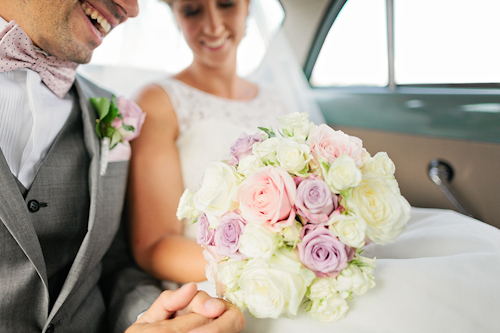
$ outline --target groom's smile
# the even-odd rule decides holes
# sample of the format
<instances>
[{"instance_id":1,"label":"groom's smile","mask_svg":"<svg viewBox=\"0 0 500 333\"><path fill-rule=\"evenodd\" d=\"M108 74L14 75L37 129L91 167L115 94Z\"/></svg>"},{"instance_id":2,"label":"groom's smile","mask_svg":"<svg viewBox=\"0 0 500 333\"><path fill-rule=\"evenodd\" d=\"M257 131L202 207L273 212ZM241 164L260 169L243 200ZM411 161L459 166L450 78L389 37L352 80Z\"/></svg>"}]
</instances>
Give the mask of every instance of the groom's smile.
<instances>
[{"instance_id":1,"label":"groom's smile","mask_svg":"<svg viewBox=\"0 0 500 333\"><path fill-rule=\"evenodd\" d=\"M57 56L61 59L78 63L86 63L90 61L94 49L101 44L104 37L115 27L129 18L137 16L139 11L137 0L11 0L10 5L0 8L0 14L6 21L15 20L31 39L35 45L52 55Z\"/></svg>"}]
</instances>

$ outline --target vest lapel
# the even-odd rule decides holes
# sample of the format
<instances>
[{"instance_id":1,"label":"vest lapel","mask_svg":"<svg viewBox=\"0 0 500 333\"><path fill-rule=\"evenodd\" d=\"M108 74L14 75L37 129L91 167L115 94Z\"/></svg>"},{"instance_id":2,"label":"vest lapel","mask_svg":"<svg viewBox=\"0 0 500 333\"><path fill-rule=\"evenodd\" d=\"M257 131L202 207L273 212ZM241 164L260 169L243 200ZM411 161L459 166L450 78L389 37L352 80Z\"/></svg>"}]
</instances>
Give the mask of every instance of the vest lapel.
<instances>
[{"instance_id":1,"label":"vest lapel","mask_svg":"<svg viewBox=\"0 0 500 333\"><path fill-rule=\"evenodd\" d=\"M0 185L2 190L0 192L0 218L26 255L35 267L46 288L48 297L48 285L46 268L40 244L28 212L26 208L26 204L23 197L20 192L15 180L3 155L0 150Z\"/></svg>"},{"instance_id":2,"label":"vest lapel","mask_svg":"<svg viewBox=\"0 0 500 333\"><path fill-rule=\"evenodd\" d=\"M90 91L86 91L86 85L80 81L78 74L75 83L77 94L75 102L78 102L81 109L83 123L84 139L85 143L90 159L89 181L90 199L88 230L79 250L65 282L48 318L47 323L50 323L53 318L69 296L78 280L85 277L81 276L86 270L89 261L92 257L93 244L95 240L91 238L92 231L97 214L99 186L100 148L99 141L95 131L96 117L95 113L89 99L92 96Z\"/></svg>"}]
</instances>

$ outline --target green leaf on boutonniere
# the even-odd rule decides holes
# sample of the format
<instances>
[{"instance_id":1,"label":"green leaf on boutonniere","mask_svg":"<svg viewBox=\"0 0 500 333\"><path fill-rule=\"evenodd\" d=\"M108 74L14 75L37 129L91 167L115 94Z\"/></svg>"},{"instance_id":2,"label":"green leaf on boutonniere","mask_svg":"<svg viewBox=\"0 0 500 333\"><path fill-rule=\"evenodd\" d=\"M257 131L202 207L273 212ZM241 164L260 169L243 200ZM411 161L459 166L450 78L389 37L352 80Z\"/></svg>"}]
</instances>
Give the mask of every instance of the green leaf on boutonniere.
<instances>
[{"instance_id":1,"label":"green leaf on boutonniere","mask_svg":"<svg viewBox=\"0 0 500 333\"><path fill-rule=\"evenodd\" d=\"M101 122L105 119L109 112L110 106L110 100L104 97L100 97L98 98L90 98L90 102L91 102L98 115L98 118L96 126L96 131L99 138L101 139L104 137L101 130L102 126Z\"/></svg>"},{"instance_id":2,"label":"green leaf on boutonniere","mask_svg":"<svg viewBox=\"0 0 500 333\"><path fill-rule=\"evenodd\" d=\"M110 149L114 148L121 140L121 135L116 129L111 137L110 148Z\"/></svg>"}]
</instances>

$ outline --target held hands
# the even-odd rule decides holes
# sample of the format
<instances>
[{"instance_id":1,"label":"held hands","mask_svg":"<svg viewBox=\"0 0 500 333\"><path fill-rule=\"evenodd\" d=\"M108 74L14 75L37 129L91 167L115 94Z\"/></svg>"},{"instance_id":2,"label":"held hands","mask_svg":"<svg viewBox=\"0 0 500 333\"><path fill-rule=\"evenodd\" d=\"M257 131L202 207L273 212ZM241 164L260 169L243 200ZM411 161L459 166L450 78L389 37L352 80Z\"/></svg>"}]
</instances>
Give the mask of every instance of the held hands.
<instances>
[{"instance_id":1,"label":"held hands","mask_svg":"<svg viewBox=\"0 0 500 333\"><path fill-rule=\"evenodd\" d=\"M178 333L182 332L199 333L232 332L239 332L243 329L245 321L244 317L240 310L234 306L224 301L212 298L202 291L197 291L196 283L190 283L175 291L166 290L160 296L152 305L125 333L132 333L147 332Z\"/></svg>"}]
</instances>

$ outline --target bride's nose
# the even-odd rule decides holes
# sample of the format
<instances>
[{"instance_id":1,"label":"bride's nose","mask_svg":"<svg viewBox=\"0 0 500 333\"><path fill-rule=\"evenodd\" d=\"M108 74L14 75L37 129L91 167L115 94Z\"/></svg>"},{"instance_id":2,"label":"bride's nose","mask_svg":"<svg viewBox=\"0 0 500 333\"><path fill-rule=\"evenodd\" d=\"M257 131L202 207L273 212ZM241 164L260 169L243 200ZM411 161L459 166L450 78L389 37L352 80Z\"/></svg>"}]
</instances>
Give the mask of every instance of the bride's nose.
<instances>
[{"instance_id":1,"label":"bride's nose","mask_svg":"<svg viewBox=\"0 0 500 333\"><path fill-rule=\"evenodd\" d=\"M224 30L224 24L223 19L218 10L212 6L206 10L206 13L203 24L203 31L206 35L213 36L219 36Z\"/></svg>"}]
</instances>

